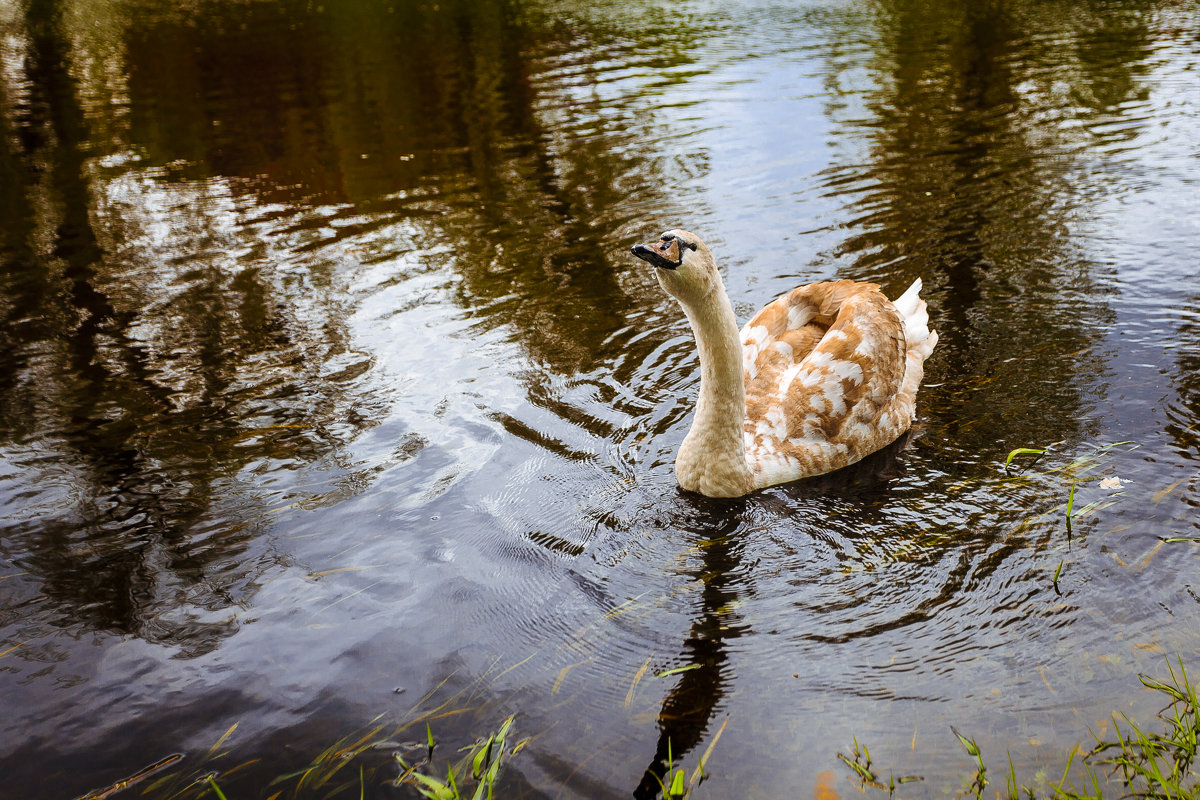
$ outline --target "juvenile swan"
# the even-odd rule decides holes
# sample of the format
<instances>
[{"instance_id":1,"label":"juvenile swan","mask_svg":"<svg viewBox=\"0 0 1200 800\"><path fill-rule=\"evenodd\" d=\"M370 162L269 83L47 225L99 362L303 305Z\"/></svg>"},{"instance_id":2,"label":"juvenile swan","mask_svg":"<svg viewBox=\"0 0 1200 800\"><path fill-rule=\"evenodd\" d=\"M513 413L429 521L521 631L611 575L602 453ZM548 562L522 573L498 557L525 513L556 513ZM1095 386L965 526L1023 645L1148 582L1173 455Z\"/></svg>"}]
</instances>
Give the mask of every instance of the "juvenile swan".
<instances>
[{"instance_id":1,"label":"juvenile swan","mask_svg":"<svg viewBox=\"0 0 1200 800\"><path fill-rule=\"evenodd\" d=\"M925 360L939 339L929 328L925 302L919 296L919 278L893 304L873 284L843 280L802 285L765 306L739 332L733 310L710 249L694 234L680 229L663 233L657 243L634 245L632 253L652 265L661 287L680 302L695 335L701 364L700 392L692 425L678 452L674 468L680 487L712 497L738 497L760 488L840 469L889 444L910 427Z\"/></svg>"}]
</instances>

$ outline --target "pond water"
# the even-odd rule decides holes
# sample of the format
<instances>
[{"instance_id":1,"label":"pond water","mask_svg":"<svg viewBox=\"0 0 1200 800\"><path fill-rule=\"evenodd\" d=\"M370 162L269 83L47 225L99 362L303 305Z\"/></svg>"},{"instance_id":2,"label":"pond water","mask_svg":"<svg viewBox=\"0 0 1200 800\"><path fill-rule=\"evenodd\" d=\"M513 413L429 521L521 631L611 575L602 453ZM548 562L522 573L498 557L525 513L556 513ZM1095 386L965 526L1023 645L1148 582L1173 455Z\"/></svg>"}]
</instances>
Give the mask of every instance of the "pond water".
<instances>
[{"instance_id":1,"label":"pond water","mask_svg":"<svg viewBox=\"0 0 1200 800\"><path fill-rule=\"evenodd\" d=\"M700 797L828 797L858 791L837 754L865 742L878 768L925 777L903 796L955 795L973 764L949 728L976 739L997 781L1010 755L1024 782L1056 780L1072 746L1110 729L1114 710L1149 724L1162 702L1137 682L1177 658L1200 667L1200 470L1200 15L1194 2L872 0L786 3L318 0L17 0L0 5L0 690L0 796L77 798L178 752L172 787L213 770L228 797L325 796L330 786L267 785L349 735L392 740L353 759L350 796L389 797L407 797L390 750L435 732L437 765L515 713L514 738L533 737L501 772L503 797L655 797L651 772L668 751L690 770L715 740ZM674 226L694 230L714 247L740 320L794 285L833 277L874 280L892 297L920 275L941 342L928 363L913 433L848 471L719 503L680 492L671 468L698 389L698 359L685 318L628 248Z\"/></svg>"}]
</instances>

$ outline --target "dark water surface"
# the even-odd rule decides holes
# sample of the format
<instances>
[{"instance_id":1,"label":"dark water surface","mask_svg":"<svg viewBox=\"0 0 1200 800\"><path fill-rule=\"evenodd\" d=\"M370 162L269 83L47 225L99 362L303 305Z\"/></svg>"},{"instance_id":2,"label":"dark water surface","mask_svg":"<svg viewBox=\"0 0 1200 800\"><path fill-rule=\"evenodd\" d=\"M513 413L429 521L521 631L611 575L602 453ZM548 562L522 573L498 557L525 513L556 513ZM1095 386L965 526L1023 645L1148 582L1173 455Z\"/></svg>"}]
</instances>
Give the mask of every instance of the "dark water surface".
<instances>
[{"instance_id":1,"label":"dark water surface","mask_svg":"<svg viewBox=\"0 0 1200 800\"><path fill-rule=\"evenodd\" d=\"M866 741L878 766L926 776L904 795L954 795L972 767L948 726L975 737L998 780L1009 751L1025 782L1056 780L1068 750L1119 710L1147 722L1162 703L1136 682L1179 655L1200 674L1200 545L1162 538L1200 536L1200 12L1192 1L563 2L9 0L0 18L0 797L76 798L178 751L182 776L216 768L229 798L269 796L266 784L380 717L391 729L438 707L439 761L516 712L516 735L534 737L504 773L504 797L649 797L644 772L668 748L690 768L725 723L698 797L808 798L817 782L854 793L837 752ZM836 277L876 280L893 296L921 275L941 343L928 364L916 430L904 442L845 472L723 503L681 494L670 469L698 387L698 360L683 316L627 247L677 225L704 235L720 258L739 318L795 284ZM382 784L398 773L386 748L363 755L369 797L416 796ZM1053 446L1044 457L1003 475L1010 449ZM236 722L217 761L203 755ZM423 739L424 722L394 736Z\"/></svg>"}]
</instances>

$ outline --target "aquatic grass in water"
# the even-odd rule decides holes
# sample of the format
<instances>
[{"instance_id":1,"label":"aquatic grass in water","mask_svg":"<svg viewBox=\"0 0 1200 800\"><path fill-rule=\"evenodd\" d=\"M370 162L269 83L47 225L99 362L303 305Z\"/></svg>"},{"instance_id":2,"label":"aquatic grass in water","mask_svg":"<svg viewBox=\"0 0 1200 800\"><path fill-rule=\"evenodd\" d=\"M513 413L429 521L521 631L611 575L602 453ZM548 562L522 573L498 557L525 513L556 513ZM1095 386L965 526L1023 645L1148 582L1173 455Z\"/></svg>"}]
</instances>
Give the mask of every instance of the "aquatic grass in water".
<instances>
[{"instance_id":1,"label":"aquatic grass in water","mask_svg":"<svg viewBox=\"0 0 1200 800\"><path fill-rule=\"evenodd\" d=\"M853 770L860 780L863 787L869 786L879 789L887 790L890 795L894 795L897 787L905 783L925 780L920 776L905 776L897 779L890 771L886 783L882 782L872 769L872 763L869 751L865 745L861 745L855 736L853 740L854 746L851 758L839 752L836 756Z\"/></svg>"},{"instance_id":2,"label":"aquatic grass in water","mask_svg":"<svg viewBox=\"0 0 1200 800\"><path fill-rule=\"evenodd\" d=\"M375 725L355 737L342 737L320 753L304 768L280 775L270 782L263 794L249 795L270 800L289 798L313 798L317 800L354 796L365 798L367 781L380 771L380 765L366 767L361 759L372 751L404 749L404 744L382 736L385 726ZM386 780L394 786L411 785L424 796L438 800L451 800L492 798L502 761L520 751L530 739L524 739L506 751L508 735L515 717L510 715L496 733L459 751L467 754L457 762L448 766L445 780L419 771L420 766L431 765L436 742L427 722L425 740L416 746L425 749L425 756L417 765L408 766L398 751L392 756L402 769L400 776ZM147 787L141 796L166 800L197 800L213 794L221 800L229 800L216 778L232 776L255 759L223 772L211 771L211 763L229 754L218 751L232 729L201 760L202 774L171 774ZM104 792L89 794L79 800L100 800L129 785L128 780ZM357 774L339 781L345 769L357 761ZM474 794L463 795L463 787L470 780L476 784Z\"/></svg>"},{"instance_id":3,"label":"aquatic grass in water","mask_svg":"<svg viewBox=\"0 0 1200 800\"><path fill-rule=\"evenodd\" d=\"M664 800L681 800L685 797L686 789L685 783L686 773L684 769L675 767L671 742L668 737L668 752L666 770L666 775L671 776L669 786L656 776L655 777Z\"/></svg>"},{"instance_id":4,"label":"aquatic grass in water","mask_svg":"<svg viewBox=\"0 0 1200 800\"><path fill-rule=\"evenodd\" d=\"M465 800L464 787L468 777L476 783L475 791L470 795L471 800L481 800L485 797L491 800L502 760L517 753L528 740L524 740L516 745L506 755L507 737L515 718L510 715L502 724L497 732L467 748L465 756L456 763L446 766L446 780L418 771L420 765L408 766L398 753L395 758L404 771L395 782L397 786L411 784L425 797L435 800ZM429 754L427 762L431 767L434 742L430 728L427 723Z\"/></svg>"},{"instance_id":5,"label":"aquatic grass in water","mask_svg":"<svg viewBox=\"0 0 1200 800\"><path fill-rule=\"evenodd\" d=\"M661 678L702 668L702 664L690 664L688 665L664 670L655 673L655 678Z\"/></svg>"},{"instance_id":6,"label":"aquatic grass in water","mask_svg":"<svg viewBox=\"0 0 1200 800\"><path fill-rule=\"evenodd\" d=\"M1180 657L1177 670L1167 661L1169 680L1162 681L1143 675L1138 677L1143 686L1166 695L1169 701L1157 718L1167 724L1164 733L1156 733L1140 727L1125 714L1113 715L1113 738L1096 737L1096 745L1082 757L1082 783L1078 787L1069 778L1080 750L1077 744L1068 754L1061 778L1047 790L1044 796L1061 800L1102 800L1107 789L1112 797L1128 797L1149 800L1198 800L1200 796L1200 776L1196 762L1200 746L1200 700ZM854 738L853 759L838 752L838 757L852 769L864 786L885 790L893 796L898 783L890 778L887 784L880 781L872 766L869 751ZM974 774L964 781L966 794L981 800L988 784L987 769L980 749L974 739L963 735L952 727L951 731L976 764ZM1006 800L1037 800L1039 794L1030 786L1019 783L1010 752L1005 791ZM1115 778L1120 788L1111 786Z\"/></svg>"},{"instance_id":7,"label":"aquatic grass in water","mask_svg":"<svg viewBox=\"0 0 1200 800\"><path fill-rule=\"evenodd\" d=\"M214 796L221 800L288 800L366 797L368 783L376 787L407 787L432 800L481 800L494 797L501 768L532 741L531 736L509 745L516 714L507 717L496 732L456 751L458 759L435 767L435 756L440 744L434 733L434 721L466 713L480 713L483 707L471 705L485 698L496 681L528 661L533 655L499 671L497 658L481 676L436 705L426 706L436 693L455 676L452 672L411 706L406 720L391 727L378 716L360 731L340 738L321 751L306 766L276 776L263 790L247 793L244 787L235 785L227 796L228 779L261 762L257 757L224 769L232 755L228 747L240 725L231 725L189 768L164 774L142 792L142 796L156 800L198 800ZM678 800L691 797L707 776L706 767L729 720L724 720L690 774L671 757L665 785L660 781L663 797ZM78 800L101 800L184 759L176 753L103 790L87 794ZM655 677L664 678L693 671L702 665L692 664L655 672ZM424 723L424 734L417 741L403 742L396 737ZM631 681L631 694L650 670L651 656L642 666ZM392 751L387 758L371 759L371 752ZM420 760L410 764L404 753L418 752ZM399 774L390 769L398 764Z\"/></svg>"},{"instance_id":8,"label":"aquatic grass in water","mask_svg":"<svg viewBox=\"0 0 1200 800\"><path fill-rule=\"evenodd\" d=\"M1003 464L1004 481L1027 481L1037 478L1065 479L1068 484L1063 518L1065 522L1068 547L1072 536L1072 521L1081 519L1113 505L1123 496L1121 479L1111 475L1105 476L1092 474L1110 465L1115 448L1132 445L1127 452L1139 446L1130 440L1096 446L1092 451L1078 455L1066 464L1035 472L1026 471L1016 475L1012 474L1012 465L1019 455L1036 455L1035 462L1062 442L1050 445L1045 448L1016 448L1009 452ZM1104 497L1092 501L1076 510L1075 501L1079 484L1097 481L1102 489L1115 491ZM1054 571L1050 585L1057 596L1062 596L1063 592L1060 583L1066 559L1060 559ZM1022 522L1023 527L1044 515Z\"/></svg>"},{"instance_id":9,"label":"aquatic grass in water","mask_svg":"<svg viewBox=\"0 0 1200 800\"><path fill-rule=\"evenodd\" d=\"M1045 449L1023 448L1016 448L1009 453L1004 464L1004 472L1009 475L1009 469L1012 462L1017 455L1030 454L1042 455L1048 451Z\"/></svg>"},{"instance_id":10,"label":"aquatic grass in water","mask_svg":"<svg viewBox=\"0 0 1200 800\"><path fill-rule=\"evenodd\" d=\"M675 766L670 738L667 740L668 752L665 775L670 776L668 784L656 775L654 777L659 787L664 800L686 800L692 797L695 790L706 777L705 767L728 722L727 718L721 725L703 754L698 760L697 765L688 779L685 768Z\"/></svg>"},{"instance_id":11,"label":"aquatic grass in water","mask_svg":"<svg viewBox=\"0 0 1200 800\"><path fill-rule=\"evenodd\" d=\"M1160 734L1139 726L1125 714L1113 715L1113 738L1096 738L1096 745L1078 761L1079 745L1070 750L1060 779L1044 790L1042 796L1067 800L1102 800L1104 795L1162 800L1200 800L1200 777L1195 768L1200 745L1200 700L1180 657L1176 667L1167 662L1168 680L1139 676L1141 684L1168 697L1167 706L1157 715L1167 726ZM427 723L423 741L414 745L425 750L426 756L420 763L409 766L398 752L392 756L403 772L389 783L396 786L409 785L430 800L493 800L501 767L532 740L527 738L508 746L516 715L507 717L496 732L460 750L462 757L446 766L444 780L431 761L438 745L427 713L419 718ZM273 780L264 800L301 797L328 798L365 795L367 779L374 771L359 763L356 777L341 783L331 782L341 769L371 750L401 748L397 742L380 738L382 724L353 739L344 736L324 751L306 768ZM690 775L675 762L669 745L665 779L657 779L663 800L687 800L706 777L707 765L728 721L724 721ZM873 764L869 749L854 737L852 755L836 754L855 773L862 785L885 791L892 797L903 784L924 780L920 775L897 777L891 771L884 780ZM201 798L211 794L221 800L228 800L216 777L234 774L240 766L222 773L207 771L182 783L161 781L147 788L142 796L157 798ZM976 764L971 776L963 778L964 794L982 800L989 783L987 766L977 741L952 727L951 731ZM1005 785L1006 800L1038 800L1038 791L1019 782L1010 752ZM233 727L208 752L210 761L229 755L220 749L234 731ZM1082 770L1079 786L1071 780L1072 770ZM299 776L291 790L275 788ZM108 797L106 793L93 793L88 798Z\"/></svg>"},{"instance_id":12,"label":"aquatic grass in water","mask_svg":"<svg viewBox=\"0 0 1200 800\"><path fill-rule=\"evenodd\" d=\"M207 778L207 781L219 799L220 800L228 800L216 782L214 776L210 774Z\"/></svg>"},{"instance_id":13,"label":"aquatic grass in water","mask_svg":"<svg viewBox=\"0 0 1200 800\"><path fill-rule=\"evenodd\" d=\"M132 775L117 781L105 789L91 792L78 799L80 800L104 800L146 779L156 773L177 762L184 757L180 754L176 753L161 759L139 770Z\"/></svg>"},{"instance_id":14,"label":"aquatic grass in water","mask_svg":"<svg viewBox=\"0 0 1200 800\"><path fill-rule=\"evenodd\" d=\"M340 738L324 749L303 767L279 775L271 780L262 794L248 795L266 800L289 800L364 797L367 783L397 784L404 780L405 774L397 778L392 765L403 762L399 751L420 750L424 756L417 767L431 762L437 745L430 722L466 713L482 713L489 687L523 661L496 672L497 658L483 674L445 699L426 707L437 692L454 677L449 675L414 703L401 722L391 725L382 721L382 715L372 720L360 731ZM261 762L261 759L251 759L227 768L219 769L232 755L224 746L230 742L239 725L234 724L188 769L167 773L145 788L141 796L159 800L199 800L222 791L217 779L229 786L228 779ZM485 760L474 766L488 787L495 783L504 744L498 733L482 741ZM181 760L183 756L174 756L142 770L133 777L139 779ZM102 793L92 792L79 800L99 800L132 783L131 777ZM409 743L399 742L398 737L423 723L426 729L420 740ZM386 758L380 757L371 763L371 753L390 750L397 755ZM528 740L522 740L504 754L509 757L524 747ZM233 800L247 800L245 795L231 789ZM512 720L510 716L500 731L507 736ZM465 774L461 769L444 784ZM358 766L357 774L349 774L355 762Z\"/></svg>"},{"instance_id":15,"label":"aquatic grass in water","mask_svg":"<svg viewBox=\"0 0 1200 800\"><path fill-rule=\"evenodd\" d=\"M1180 658L1178 662L1179 674L1168 662L1169 682L1160 681L1143 675L1139 676L1142 685L1169 696L1170 702L1158 716L1167 723L1168 729L1165 734L1146 733L1124 714L1120 715L1127 726L1123 734L1114 715L1115 741L1099 741L1089 755L1098 756L1097 763L1111 766L1113 771L1120 773L1123 784L1137 797L1163 798L1180 797L1195 798L1200 791L1200 776L1195 769L1200 733L1200 701Z\"/></svg>"},{"instance_id":16,"label":"aquatic grass in water","mask_svg":"<svg viewBox=\"0 0 1200 800\"><path fill-rule=\"evenodd\" d=\"M1066 464L1035 473L1024 472L1018 475L1012 475L1010 468L1015 457L1024 454L1035 454L1039 456L1050 451L1055 445L1051 445L1044 449L1026 448L1016 448L1009 453L1003 465L1003 471L1011 480L1022 480L1034 475L1043 476L1060 476L1066 479L1069 484L1065 513L1068 527L1072 518L1078 518L1111 505L1116 502L1115 496L1091 502L1076 512L1074 506L1076 490L1079 483L1095 481L1099 481L1103 488L1120 489L1120 480L1112 477L1105 477L1089 474L1108 465L1113 449L1127 445L1133 445L1126 452L1138 448L1137 444L1131 441L1122 441L1099 446L1092 452L1079 455Z\"/></svg>"},{"instance_id":17,"label":"aquatic grass in water","mask_svg":"<svg viewBox=\"0 0 1200 800\"><path fill-rule=\"evenodd\" d=\"M975 759L976 767L974 774L967 786L967 792L973 795L977 800L981 800L983 792L989 782L986 777L987 771L979 747L973 738L966 737L951 726L951 730L970 756Z\"/></svg>"}]
</instances>

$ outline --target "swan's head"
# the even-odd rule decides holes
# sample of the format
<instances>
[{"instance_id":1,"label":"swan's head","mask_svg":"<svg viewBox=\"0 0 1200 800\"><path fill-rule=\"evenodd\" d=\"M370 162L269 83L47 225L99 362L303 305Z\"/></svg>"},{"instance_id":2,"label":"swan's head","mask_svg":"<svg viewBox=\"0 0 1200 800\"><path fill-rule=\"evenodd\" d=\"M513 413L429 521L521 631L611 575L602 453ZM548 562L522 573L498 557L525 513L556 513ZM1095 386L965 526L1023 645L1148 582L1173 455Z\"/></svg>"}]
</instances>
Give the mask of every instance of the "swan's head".
<instances>
[{"instance_id":1,"label":"swan's head","mask_svg":"<svg viewBox=\"0 0 1200 800\"><path fill-rule=\"evenodd\" d=\"M634 255L655 267L656 277L665 291L684 303L697 302L708 296L715 289L721 286L721 279L711 252L701 239L688 231L677 229L663 233L655 244L637 244L631 249Z\"/></svg>"}]
</instances>

